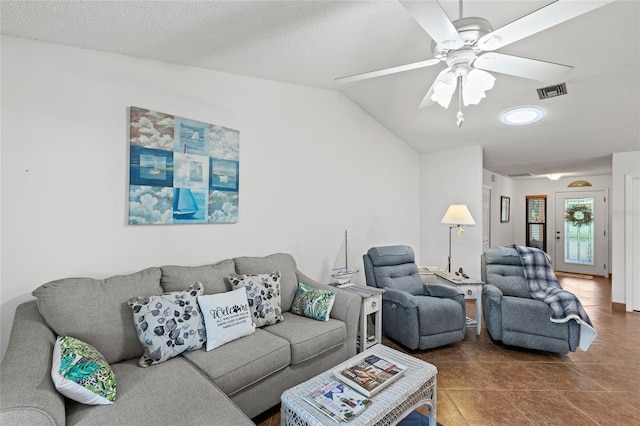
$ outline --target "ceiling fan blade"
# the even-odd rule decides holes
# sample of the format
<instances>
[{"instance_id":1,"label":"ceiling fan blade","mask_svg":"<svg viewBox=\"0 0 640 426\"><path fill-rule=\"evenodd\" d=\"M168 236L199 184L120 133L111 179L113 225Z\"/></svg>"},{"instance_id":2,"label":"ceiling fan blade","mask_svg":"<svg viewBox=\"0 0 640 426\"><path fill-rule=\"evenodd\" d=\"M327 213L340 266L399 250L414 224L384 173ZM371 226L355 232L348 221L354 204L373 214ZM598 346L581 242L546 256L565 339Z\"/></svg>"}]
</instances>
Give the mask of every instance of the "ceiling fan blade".
<instances>
[{"instance_id":1,"label":"ceiling fan blade","mask_svg":"<svg viewBox=\"0 0 640 426\"><path fill-rule=\"evenodd\" d=\"M492 51L564 22L608 4L615 0L591 0L587 1L565 0L559 0L506 25L480 38L477 44L479 48L485 51Z\"/></svg>"},{"instance_id":2,"label":"ceiling fan blade","mask_svg":"<svg viewBox=\"0 0 640 426\"><path fill-rule=\"evenodd\" d=\"M362 80L396 73L416 69L434 65L440 62L440 60L435 58L414 63L368 72L339 78L335 79L336 82L341 83L348 83Z\"/></svg>"},{"instance_id":3,"label":"ceiling fan blade","mask_svg":"<svg viewBox=\"0 0 640 426\"><path fill-rule=\"evenodd\" d=\"M560 79L573 69L573 67L565 65L509 55L493 52L480 55L473 63L473 67L487 71L497 72L540 81L551 81Z\"/></svg>"},{"instance_id":4,"label":"ceiling fan blade","mask_svg":"<svg viewBox=\"0 0 640 426\"><path fill-rule=\"evenodd\" d=\"M464 43L454 26L440 5L436 0L420 1L406 1L399 1L402 5L437 44L446 49L456 49L462 47Z\"/></svg>"}]
</instances>

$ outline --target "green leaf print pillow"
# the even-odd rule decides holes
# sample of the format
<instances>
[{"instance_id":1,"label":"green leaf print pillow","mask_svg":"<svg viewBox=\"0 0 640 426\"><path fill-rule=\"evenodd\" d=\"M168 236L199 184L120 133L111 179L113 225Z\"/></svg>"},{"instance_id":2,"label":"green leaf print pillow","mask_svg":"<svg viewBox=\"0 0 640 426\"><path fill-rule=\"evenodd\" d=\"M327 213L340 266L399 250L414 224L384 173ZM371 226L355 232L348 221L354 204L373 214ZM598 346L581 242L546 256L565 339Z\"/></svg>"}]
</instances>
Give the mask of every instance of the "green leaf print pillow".
<instances>
[{"instance_id":1,"label":"green leaf print pillow","mask_svg":"<svg viewBox=\"0 0 640 426\"><path fill-rule=\"evenodd\" d=\"M99 405L114 404L116 391L116 382L113 372L104 357L92 346L76 338L59 336L56 341L53 352L53 358L51 376L56 389L63 395L78 402L90 405Z\"/></svg>"},{"instance_id":2,"label":"green leaf print pillow","mask_svg":"<svg viewBox=\"0 0 640 426\"><path fill-rule=\"evenodd\" d=\"M324 290L311 287L302 283L299 283L290 311L293 313L321 321L328 321L335 299L336 290Z\"/></svg>"}]
</instances>

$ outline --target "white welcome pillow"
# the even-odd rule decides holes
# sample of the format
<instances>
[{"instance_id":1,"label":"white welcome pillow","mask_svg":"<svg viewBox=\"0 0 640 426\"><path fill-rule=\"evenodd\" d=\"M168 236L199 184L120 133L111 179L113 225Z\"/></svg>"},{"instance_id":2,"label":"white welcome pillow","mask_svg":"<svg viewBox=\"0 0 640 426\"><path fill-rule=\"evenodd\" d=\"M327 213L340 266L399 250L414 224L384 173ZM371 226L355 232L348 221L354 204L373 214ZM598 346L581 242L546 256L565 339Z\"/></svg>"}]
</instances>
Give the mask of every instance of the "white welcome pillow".
<instances>
[{"instance_id":1,"label":"white welcome pillow","mask_svg":"<svg viewBox=\"0 0 640 426\"><path fill-rule=\"evenodd\" d=\"M198 296L197 300L204 318L207 337L206 350L209 351L241 337L249 335L255 332L255 327L252 321L250 308L248 303L246 289L243 287L232 291L202 296Z\"/></svg>"}]
</instances>

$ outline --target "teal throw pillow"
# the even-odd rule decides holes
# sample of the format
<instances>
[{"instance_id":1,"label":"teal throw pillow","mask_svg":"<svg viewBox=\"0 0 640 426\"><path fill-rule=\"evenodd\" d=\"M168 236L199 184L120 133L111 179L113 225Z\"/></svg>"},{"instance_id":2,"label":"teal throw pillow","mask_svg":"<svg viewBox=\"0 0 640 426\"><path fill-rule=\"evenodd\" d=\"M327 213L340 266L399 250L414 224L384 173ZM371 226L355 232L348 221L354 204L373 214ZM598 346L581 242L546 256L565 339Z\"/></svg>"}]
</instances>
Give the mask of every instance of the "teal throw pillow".
<instances>
[{"instance_id":1,"label":"teal throw pillow","mask_svg":"<svg viewBox=\"0 0 640 426\"><path fill-rule=\"evenodd\" d=\"M290 311L293 313L321 321L328 321L335 299L336 290L324 290L311 287L302 283L299 283Z\"/></svg>"},{"instance_id":2,"label":"teal throw pillow","mask_svg":"<svg viewBox=\"0 0 640 426\"><path fill-rule=\"evenodd\" d=\"M109 365L103 356L93 347L87 343L72 337L65 337L59 336L54 346L51 376L55 387L61 394L78 402L90 405L105 405L114 403L116 394L116 382L115 377Z\"/></svg>"}]
</instances>

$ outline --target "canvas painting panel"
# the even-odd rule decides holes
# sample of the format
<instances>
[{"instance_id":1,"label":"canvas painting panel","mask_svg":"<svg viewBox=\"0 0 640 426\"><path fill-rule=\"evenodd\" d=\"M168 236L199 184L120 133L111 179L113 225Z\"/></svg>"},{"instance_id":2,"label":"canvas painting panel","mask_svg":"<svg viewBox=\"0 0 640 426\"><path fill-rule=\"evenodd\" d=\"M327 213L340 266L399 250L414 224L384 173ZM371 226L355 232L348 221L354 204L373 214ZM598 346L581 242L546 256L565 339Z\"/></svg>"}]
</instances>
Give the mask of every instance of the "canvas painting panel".
<instances>
[{"instance_id":1,"label":"canvas painting panel","mask_svg":"<svg viewBox=\"0 0 640 426\"><path fill-rule=\"evenodd\" d=\"M131 106L130 113L129 219L129 225L142 225L198 223L234 223L238 222L239 164L239 131L221 126Z\"/></svg>"}]
</instances>

